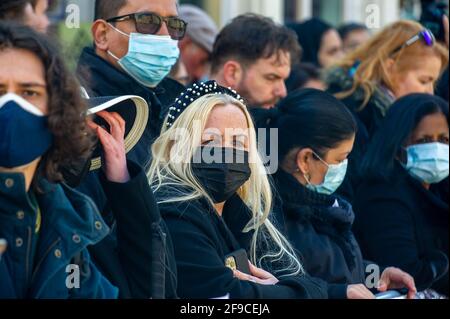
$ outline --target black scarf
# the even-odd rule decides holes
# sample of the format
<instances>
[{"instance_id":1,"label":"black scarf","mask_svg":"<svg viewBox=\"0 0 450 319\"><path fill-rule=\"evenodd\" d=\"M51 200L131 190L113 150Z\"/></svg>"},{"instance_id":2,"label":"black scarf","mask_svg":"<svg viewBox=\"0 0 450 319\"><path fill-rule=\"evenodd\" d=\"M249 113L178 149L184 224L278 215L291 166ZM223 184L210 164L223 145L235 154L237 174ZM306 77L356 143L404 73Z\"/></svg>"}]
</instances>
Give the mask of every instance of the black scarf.
<instances>
[{"instance_id":1,"label":"black scarf","mask_svg":"<svg viewBox=\"0 0 450 319\"><path fill-rule=\"evenodd\" d=\"M326 235L333 239L341 248L347 263L350 269L354 269L356 260L355 249L355 240L351 230L355 217L352 207L349 203L342 199L332 195L330 196L321 194L311 191L302 185L291 175L281 170L274 177L275 178L282 201L283 212L286 216L299 222L311 223L316 231ZM339 206L334 207L336 200Z\"/></svg>"}]
</instances>

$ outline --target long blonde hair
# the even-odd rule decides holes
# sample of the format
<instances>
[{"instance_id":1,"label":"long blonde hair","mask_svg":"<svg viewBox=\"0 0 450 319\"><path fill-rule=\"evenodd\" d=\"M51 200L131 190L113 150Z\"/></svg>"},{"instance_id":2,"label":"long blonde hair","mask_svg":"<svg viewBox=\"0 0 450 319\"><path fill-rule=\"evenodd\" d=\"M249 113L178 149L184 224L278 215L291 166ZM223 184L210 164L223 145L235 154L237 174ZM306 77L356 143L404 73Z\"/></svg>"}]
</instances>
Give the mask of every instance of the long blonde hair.
<instances>
[{"instance_id":1,"label":"long blonde hair","mask_svg":"<svg viewBox=\"0 0 450 319\"><path fill-rule=\"evenodd\" d=\"M248 232L254 229L250 252L250 261L259 267L268 260L274 263L281 263L284 269L271 269L275 273L283 271L284 275L294 275L303 273L303 269L290 244L284 237L273 225L268 218L272 208L272 195L270 183L263 163L258 153L255 130L252 119L245 105L230 96L222 94L210 94L195 100L179 117L172 126L168 127L166 118L161 135L152 146L153 161L148 174L149 181L155 193L164 188L168 188L177 191L177 196L161 199L159 203L169 203L190 201L201 198L206 198L213 205L213 201L205 190L194 176L191 166L192 159L196 150L201 144L202 135L211 112L216 106L235 105L241 109L247 120L249 132L249 151L251 175L249 180L239 189L238 194L243 201L249 208L252 213L252 219L242 232ZM270 248L261 255L261 240L265 241L263 246ZM178 157L176 161L172 160L174 156Z\"/></svg>"},{"instance_id":2,"label":"long blonde hair","mask_svg":"<svg viewBox=\"0 0 450 319\"><path fill-rule=\"evenodd\" d=\"M357 61L361 62L354 76L352 88L348 91L340 92L334 95L339 99L343 99L353 94L358 89L363 89L365 98L360 110L365 108L376 88L378 84L383 84L392 90L394 86L387 69L386 62L389 58L394 58L396 69L401 73L416 68L420 63L422 57L433 55L439 57L442 62L441 72L445 69L448 64L448 50L442 45L438 43L431 47L424 44L423 41L418 41L412 45L404 48L392 55L397 48L399 48L412 37L424 29L422 25L416 22L404 20L393 23L385 28L377 34L365 44L352 53L347 56L337 65L347 70L353 67Z\"/></svg>"}]
</instances>

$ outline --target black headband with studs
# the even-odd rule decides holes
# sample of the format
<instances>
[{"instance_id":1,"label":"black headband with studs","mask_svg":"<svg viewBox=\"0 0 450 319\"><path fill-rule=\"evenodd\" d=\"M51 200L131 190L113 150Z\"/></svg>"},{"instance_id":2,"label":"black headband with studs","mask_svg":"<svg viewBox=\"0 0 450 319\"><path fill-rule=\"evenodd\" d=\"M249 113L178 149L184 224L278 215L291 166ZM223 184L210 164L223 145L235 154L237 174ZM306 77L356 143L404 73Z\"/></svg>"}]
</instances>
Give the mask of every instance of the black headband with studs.
<instances>
[{"instance_id":1,"label":"black headband with studs","mask_svg":"<svg viewBox=\"0 0 450 319\"><path fill-rule=\"evenodd\" d=\"M218 85L216 81L209 81L198 84L193 84L193 86L184 91L175 101L173 105L169 109L167 123L167 127L170 128L175 122L182 113L196 100L206 95L213 94L223 94L228 95L238 100L242 103L245 103L243 98L235 91L230 88L226 88Z\"/></svg>"}]
</instances>

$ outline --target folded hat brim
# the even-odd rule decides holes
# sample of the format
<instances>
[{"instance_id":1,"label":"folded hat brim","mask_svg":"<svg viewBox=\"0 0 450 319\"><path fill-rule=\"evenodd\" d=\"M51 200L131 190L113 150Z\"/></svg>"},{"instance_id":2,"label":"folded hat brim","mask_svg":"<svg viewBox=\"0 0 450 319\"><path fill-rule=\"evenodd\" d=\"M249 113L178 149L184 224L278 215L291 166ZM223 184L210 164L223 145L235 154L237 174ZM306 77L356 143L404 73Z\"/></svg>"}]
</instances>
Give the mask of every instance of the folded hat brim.
<instances>
[{"instance_id":1,"label":"folded hat brim","mask_svg":"<svg viewBox=\"0 0 450 319\"><path fill-rule=\"evenodd\" d=\"M117 113L124 119L126 124L125 133L125 150L127 154L137 145L143 134L148 123L150 110L148 104L142 97L130 95L129 96L111 97L104 97L92 98L88 100L90 107L87 113L89 115L95 115L93 121L100 126L108 126L104 120L101 117L95 116L98 112L104 111ZM92 157L90 170L93 171L100 169L102 164L101 161L101 148L99 147L94 152L93 159Z\"/></svg>"}]
</instances>

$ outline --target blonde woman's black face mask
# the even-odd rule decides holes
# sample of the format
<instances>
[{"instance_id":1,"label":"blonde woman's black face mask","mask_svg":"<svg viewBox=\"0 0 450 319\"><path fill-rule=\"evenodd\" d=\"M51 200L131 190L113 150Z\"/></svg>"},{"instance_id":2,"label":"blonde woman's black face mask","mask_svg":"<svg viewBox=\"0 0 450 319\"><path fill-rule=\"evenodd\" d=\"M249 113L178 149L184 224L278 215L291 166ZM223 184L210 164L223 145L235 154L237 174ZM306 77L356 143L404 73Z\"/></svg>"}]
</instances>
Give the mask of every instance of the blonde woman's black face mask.
<instances>
[{"instance_id":1,"label":"blonde woman's black face mask","mask_svg":"<svg viewBox=\"0 0 450 319\"><path fill-rule=\"evenodd\" d=\"M230 198L247 182L251 175L249 163L249 153L245 151L232 148L202 146L195 153L191 164L194 175L205 190L215 203L221 203L226 201Z\"/></svg>"}]
</instances>

